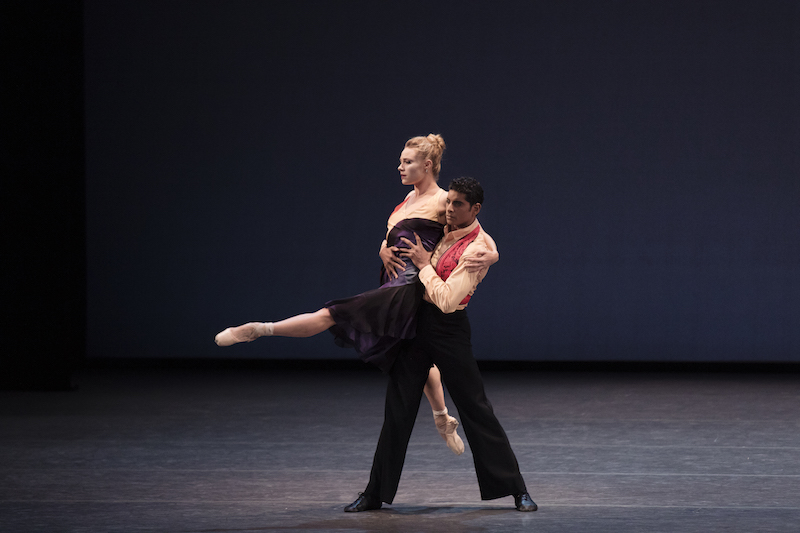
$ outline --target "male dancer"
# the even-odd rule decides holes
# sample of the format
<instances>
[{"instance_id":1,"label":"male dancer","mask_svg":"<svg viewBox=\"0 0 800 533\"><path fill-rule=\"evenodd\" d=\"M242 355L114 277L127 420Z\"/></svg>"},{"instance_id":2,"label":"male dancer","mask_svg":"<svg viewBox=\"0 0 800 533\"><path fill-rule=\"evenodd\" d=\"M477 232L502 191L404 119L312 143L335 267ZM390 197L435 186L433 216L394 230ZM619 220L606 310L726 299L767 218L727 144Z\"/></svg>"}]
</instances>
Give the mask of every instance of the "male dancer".
<instances>
[{"instance_id":1,"label":"male dancer","mask_svg":"<svg viewBox=\"0 0 800 533\"><path fill-rule=\"evenodd\" d=\"M386 415L376 451L368 486L356 501L344 508L345 512L358 512L379 509L384 501L391 504L397 490L408 444L418 410L423 389L430 367L435 363L440 369L453 401L458 409L467 438L473 453L475 467L482 499L493 499L513 495L518 511L536 511L537 507L528 493L510 444L485 395L483 383L471 348L469 323L465 309L479 282L485 277L488 267L477 272L469 273L462 259L485 247L486 236L476 218L483 202L483 191L479 183L471 178L459 178L450 183L447 200L445 235L432 252L427 252L420 244L404 239L409 248L404 254L420 269L419 278L425 287L425 295L418 312L416 337L404 347L391 368L386 400Z\"/></svg>"}]
</instances>

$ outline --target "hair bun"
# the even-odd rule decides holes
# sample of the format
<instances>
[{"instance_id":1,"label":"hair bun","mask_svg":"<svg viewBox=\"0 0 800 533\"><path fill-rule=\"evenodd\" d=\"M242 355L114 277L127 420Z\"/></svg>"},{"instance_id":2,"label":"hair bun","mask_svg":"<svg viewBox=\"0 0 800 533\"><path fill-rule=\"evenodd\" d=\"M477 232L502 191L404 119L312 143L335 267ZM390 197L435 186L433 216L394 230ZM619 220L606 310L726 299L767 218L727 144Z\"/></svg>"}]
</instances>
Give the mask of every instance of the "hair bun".
<instances>
[{"instance_id":1,"label":"hair bun","mask_svg":"<svg viewBox=\"0 0 800 533\"><path fill-rule=\"evenodd\" d=\"M440 134L436 134L430 133L432 134L427 135L426 139L432 144L436 145L440 148L442 152L445 150L445 143L442 136Z\"/></svg>"}]
</instances>

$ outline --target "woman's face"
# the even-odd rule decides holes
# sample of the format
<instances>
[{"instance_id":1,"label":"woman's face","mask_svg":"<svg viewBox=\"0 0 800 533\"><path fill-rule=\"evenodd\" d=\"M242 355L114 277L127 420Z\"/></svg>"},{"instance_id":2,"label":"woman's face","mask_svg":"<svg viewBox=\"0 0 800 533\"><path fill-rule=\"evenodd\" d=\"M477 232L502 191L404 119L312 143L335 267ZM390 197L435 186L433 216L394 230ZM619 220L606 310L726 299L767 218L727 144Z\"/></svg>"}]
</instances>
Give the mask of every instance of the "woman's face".
<instances>
[{"instance_id":1,"label":"woman's face","mask_svg":"<svg viewBox=\"0 0 800 533\"><path fill-rule=\"evenodd\" d=\"M414 148L405 148L400 155L400 163L397 170L400 172L401 180L404 185L413 185L423 180L430 171L426 172L426 161L418 154L418 150Z\"/></svg>"}]
</instances>

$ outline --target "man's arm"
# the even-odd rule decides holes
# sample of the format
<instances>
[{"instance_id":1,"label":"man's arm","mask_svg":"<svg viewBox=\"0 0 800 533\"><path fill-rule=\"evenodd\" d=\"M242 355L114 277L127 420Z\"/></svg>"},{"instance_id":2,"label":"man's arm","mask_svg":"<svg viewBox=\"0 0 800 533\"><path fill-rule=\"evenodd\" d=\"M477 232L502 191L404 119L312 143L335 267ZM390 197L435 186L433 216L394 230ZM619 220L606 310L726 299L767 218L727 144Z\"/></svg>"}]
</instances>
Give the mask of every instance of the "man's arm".
<instances>
[{"instance_id":1,"label":"man's arm","mask_svg":"<svg viewBox=\"0 0 800 533\"><path fill-rule=\"evenodd\" d=\"M446 281L442 280L430 264L420 270L419 277L426 289L427 295L443 313L451 313L457 310L458 306L478 282L483 272L468 272L462 257L458 264Z\"/></svg>"},{"instance_id":2,"label":"man's arm","mask_svg":"<svg viewBox=\"0 0 800 533\"><path fill-rule=\"evenodd\" d=\"M468 246L456 267L446 281L442 280L430 263L431 252L425 251L415 233L417 243L412 243L409 239L402 238L409 246L409 250L400 254L409 258L420 269L419 278L425 287L428 296L435 305L444 313L453 313L462 301L483 277L485 270L477 272L468 272L464 259L474 250L470 249L473 245Z\"/></svg>"}]
</instances>

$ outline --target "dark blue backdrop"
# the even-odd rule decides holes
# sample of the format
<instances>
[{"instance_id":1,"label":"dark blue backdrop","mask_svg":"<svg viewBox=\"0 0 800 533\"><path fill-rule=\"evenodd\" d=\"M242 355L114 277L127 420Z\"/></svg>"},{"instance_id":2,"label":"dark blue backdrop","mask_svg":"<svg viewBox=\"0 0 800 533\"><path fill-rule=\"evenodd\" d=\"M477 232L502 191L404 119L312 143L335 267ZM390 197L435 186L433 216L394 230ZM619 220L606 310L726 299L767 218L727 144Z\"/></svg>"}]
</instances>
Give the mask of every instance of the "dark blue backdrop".
<instances>
[{"instance_id":1,"label":"dark blue backdrop","mask_svg":"<svg viewBox=\"0 0 800 533\"><path fill-rule=\"evenodd\" d=\"M441 181L465 174L477 177L487 190L481 221L497 241L502 254L469 306L477 357L485 360L800 361L800 183L800 9L796 1L599 1L386 3L297 1L288 6L252 1L85 1L88 296L88 352L90 357L264 357L345 358L354 354L335 347L327 334L309 340L271 339L221 350L212 343L217 330L249 320L272 320L319 308L324 301L375 287L379 264L377 253L389 211L406 194L395 169L405 139L436 131L448 142Z\"/></svg>"}]
</instances>

